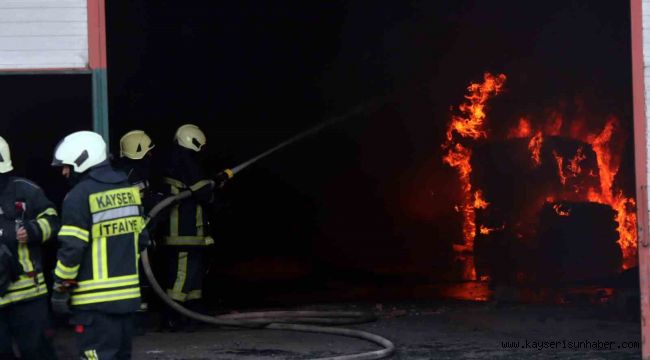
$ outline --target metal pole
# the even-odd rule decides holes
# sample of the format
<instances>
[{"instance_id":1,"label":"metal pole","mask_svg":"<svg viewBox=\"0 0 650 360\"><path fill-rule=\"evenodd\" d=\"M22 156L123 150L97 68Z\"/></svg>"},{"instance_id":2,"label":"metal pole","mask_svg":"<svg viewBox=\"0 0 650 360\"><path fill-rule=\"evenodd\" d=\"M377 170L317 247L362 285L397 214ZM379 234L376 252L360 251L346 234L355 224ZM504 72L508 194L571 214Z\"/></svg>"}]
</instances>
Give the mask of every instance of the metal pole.
<instances>
[{"instance_id":1,"label":"metal pole","mask_svg":"<svg viewBox=\"0 0 650 360\"><path fill-rule=\"evenodd\" d=\"M102 135L107 144L110 144L109 137L108 100L106 46L106 31L105 0L87 0L88 24L89 52L89 66L92 72L93 129L93 130Z\"/></svg>"},{"instance_id":2,"label":"metal pole","mask_svg":"<svg viewBox=\"0 0 650 360\"><path fill-rule=\"evenodd\" d=\"M646 85L644 79L644 61L643 52L644 48L643 29L643 11L642 0L630 0L631 25L633 106L636 186L638 237L637 245L638 245L641 317L642 359L650 359L650 342L648 338L650 334L650 326L648 322L650 315L650 256L648 228L650 224L648 218L649 203L648 205L647 183L648 171L647 160L648 156L646 98Z\"/></svg>"},{"instance_id":3,"label":"metal pole","mask_svg":"<svg viewBox=\"0 0 650 360\"><path fill-rule=\"evenodd\" d=\"M107 90L107 75L105 69L94 69L92 72L92 88L93 110L93 130L102 135L107 144L110 144L109 139L108 99Z\"/></svg>"}]
</instances>

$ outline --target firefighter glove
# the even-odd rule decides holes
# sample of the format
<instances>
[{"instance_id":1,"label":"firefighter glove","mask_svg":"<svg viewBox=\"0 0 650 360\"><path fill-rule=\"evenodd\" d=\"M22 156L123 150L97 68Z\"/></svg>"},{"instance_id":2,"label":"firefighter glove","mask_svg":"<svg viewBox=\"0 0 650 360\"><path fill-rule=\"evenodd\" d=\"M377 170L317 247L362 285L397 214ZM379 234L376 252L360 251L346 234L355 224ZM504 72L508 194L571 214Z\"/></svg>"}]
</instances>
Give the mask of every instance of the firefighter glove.
<instances>
[{"instance_id":1,"label":"firefighter glove","mask_svg":"<svg viewBox=\"0 0 650 360\"><path fill-rule=\"evenodd\" d=\"M225 169L225 170L217 174L214 179L216 184L216 187L221 188L223 188L228 181L229 180L234 176L233 172L229 169Z\"/></svg>"},{"instance_id":2,"label":"firefighter glove","mask_svg":"<svg viewBox=\"0 0 650 360\"><path fill-rule=\"evenodd\" d=\"M62 315L66 315L71 313L69 306L70 295L67 291L63 292L55 290L53 291L51 299L52 309L56 314Z\"/></svg>"}]
</instances>

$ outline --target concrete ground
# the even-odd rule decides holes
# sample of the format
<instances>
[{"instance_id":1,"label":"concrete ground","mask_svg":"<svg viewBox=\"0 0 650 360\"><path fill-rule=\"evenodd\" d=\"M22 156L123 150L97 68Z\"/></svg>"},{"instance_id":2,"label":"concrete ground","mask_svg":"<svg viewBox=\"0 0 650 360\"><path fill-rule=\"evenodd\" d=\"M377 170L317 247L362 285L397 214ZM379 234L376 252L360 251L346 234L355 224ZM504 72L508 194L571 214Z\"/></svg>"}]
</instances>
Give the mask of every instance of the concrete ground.
<instances>
[{"instance_id":1,"label":"concrete ground","mask_svg":"<svg viewBox=\"0 0 650 360\"><path fill-rule=\"evenodd\" d=\"M438 302L411 304L402 303L362 305L344 304L337 306L312 306L307 309L374 310L380 316L379 321L350 327L366 330L383 336L393 341L398 349L392 359L518 359L522 358L543 359L640 359L640 325L638 317L623 314L603 305L498 305L487 303L442 301ZM157 332L152 329L134 340L134 359L185 360L220 359L227 360L272 359L311 359L378 349L375 345L362 340L326 335L268 330L217 329L205 326L194 332ZM61 359L73 359L73 342L70 329L61 329L57 335L55 346Z\"/></svg>"}]
</instances>

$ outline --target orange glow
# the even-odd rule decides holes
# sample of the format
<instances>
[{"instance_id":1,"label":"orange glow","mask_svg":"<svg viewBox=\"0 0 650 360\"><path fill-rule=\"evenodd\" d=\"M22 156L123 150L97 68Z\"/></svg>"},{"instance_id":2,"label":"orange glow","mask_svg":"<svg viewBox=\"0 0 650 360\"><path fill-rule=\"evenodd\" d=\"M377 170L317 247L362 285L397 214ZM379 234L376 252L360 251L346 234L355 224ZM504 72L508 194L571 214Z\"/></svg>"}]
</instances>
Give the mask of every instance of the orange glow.
<instances>
[{"instance_id":1,"label":"orange glow","mask_svg":"<svg viewBox=\"0 0 650 360\"><path fill-rule=\"evenodd\" d=\"M562 115L555 111L553 111L551 115L548 119L544 131L545 134L549 136L555 136L560 135L561 130L563 123L563 119Z\"/></svg>"},{"instance_id":2,"label":"orange glow","mask_svg":"<svg viewBox=\"0 0 650 360\"><path fill-rule=\"evenodd\" d=\"M530 121L526 117L521 117L519 120L518 127L510 129L508 134L508 138L526 138L531 136L532 130Z\"/></svg>"},{"instance_id":3,"label":"orange glow","mask_svg":"<svg viewBox=\"0 0 650 360\"><path fill-rule=\"evenodd\" d=\"M443 149L447 152L443 159L443 161L458 171L462 194L460 209L463 214L463 235L465 243L464 248L472 252L476 230L475 223L475 201L481 198L480 191L473 193L470 181L471 166L470 161L472 153L471 149L462 145L460 141L473 140L487 138L487 132L485 124L486 114L486 104L489 98L501 92L506 76L502 74L495 76L485 72L482 83L473 83L467 88L468 93L465 97L466 101L459 105L457 114L452 114L446 135L447 140L443 145ZM473 263L466 261L468 267L464 272L467 280L476 280L476 275ZM477 203L481 206L487 206L487 202Z\"/></svg>"},{"instance_id":4,"label":"orange glow","mask_svg":"<svg viewBox=\"0 0 650 360\"><path fill-rule=\"evenodd\" d=\"M575 139L583 139L588 136L588 132L586 129L586 119L582 118L576 118L571 121L569 128L569 137Z\"/></svg>"}]
</instances>

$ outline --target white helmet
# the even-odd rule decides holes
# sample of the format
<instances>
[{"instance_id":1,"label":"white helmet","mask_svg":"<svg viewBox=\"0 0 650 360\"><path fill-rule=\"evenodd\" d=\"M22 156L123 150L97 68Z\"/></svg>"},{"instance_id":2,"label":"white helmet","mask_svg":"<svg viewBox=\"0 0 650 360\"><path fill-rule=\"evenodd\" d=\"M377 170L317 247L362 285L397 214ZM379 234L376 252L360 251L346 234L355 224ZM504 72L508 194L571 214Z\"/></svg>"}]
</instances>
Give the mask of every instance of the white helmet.
<instances>
[{"instance_id":1,"label":"white helmet","mask_svg":"<svg viewBox=\"0 0 650 360\"><path fill-rule=\"evenodd\" d=\"M107 148L102 136L94 132L88 131L78 131L67 136L58 144L55 150L52 166L57 166L68 165L72 166L74 171L81 174L90 168L99 164L107 160Z\"/></svg>"},{"instance_id":2,"label":"white helmet","mask_svg":"<svg viewBox=\"0 0 650 360\"><path fill-rule=\"evenodd\" d=\"M12 162L11 160L10 149L8 143L0 136L0 173L7 173L13 170Z\"/></svg>"},{"instance_id":3,"label":"white helmet","mask_svg":"<svg viewBox=\"0 0 650 360\"><path fill-rule=\"evenodd\" d=\"M186 124L179 127L176 132L175 137L176 142L181 146L185 148L193 150L199 152L206 142L206 135L202 132L198 126L191 124Z\"/></svg>"}]
</instances>

